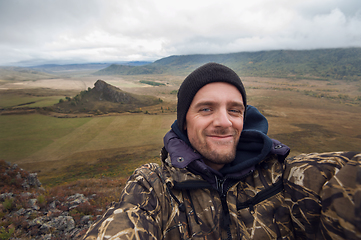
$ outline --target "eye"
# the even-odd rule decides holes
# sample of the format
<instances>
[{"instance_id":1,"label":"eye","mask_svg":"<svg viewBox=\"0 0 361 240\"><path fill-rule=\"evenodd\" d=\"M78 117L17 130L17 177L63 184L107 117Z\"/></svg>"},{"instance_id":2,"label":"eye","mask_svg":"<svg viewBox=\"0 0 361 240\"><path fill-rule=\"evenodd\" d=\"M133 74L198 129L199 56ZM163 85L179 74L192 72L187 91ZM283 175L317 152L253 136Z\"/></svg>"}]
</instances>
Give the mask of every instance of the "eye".
<instances>
[{"instance_id":1,"label":"eye","mask_svg":"<svg viewBox=\"0 0 361 240\"><path fill-rule=\"evenodd\" d=\"M209 112L212 110L209 108L202 108L201 107L200 112Z\"/></svg>"},{"instance_id":2,"label":"eye","mask_svg":"<svg viewBox=\"0 0 361 240\"><path fill-rule=\"evenodd\" d=\"M231 109L229 110L230 114L234 115L238 115L236 116L241 115L243 114L242 110L238 109Z\"/></svg>"}]
</instances>

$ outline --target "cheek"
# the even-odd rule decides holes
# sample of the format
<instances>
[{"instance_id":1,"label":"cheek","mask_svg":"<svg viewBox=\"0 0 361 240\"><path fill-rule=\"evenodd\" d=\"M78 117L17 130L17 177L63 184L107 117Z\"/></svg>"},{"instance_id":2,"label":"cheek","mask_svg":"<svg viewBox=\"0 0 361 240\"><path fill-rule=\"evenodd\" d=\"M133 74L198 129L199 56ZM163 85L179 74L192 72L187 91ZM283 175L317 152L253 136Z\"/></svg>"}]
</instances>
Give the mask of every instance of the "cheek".
<instances>
[{"instance_id":1,"label":"cheek","mask_svg":"<svg viewBox=\"0 0 361 240\"><path fill-rule=\"evenodd\" d=\"M243 129L243 118L240 122L239 120L234 122L233 123L233 128L238 130L236 131L239 131L239 135Z\"/></svg>"},{"instance_id":2,"label":"cheek","mask_svg":"<svg viewBox=\"0 0 361 240\"><path fill-rule=\"evenodd\" d=\"M195 126L189 126L187 129L188 138L191 139L195 139L199 138L200 133L199 129Z\"/></svg>"}]
</instances>

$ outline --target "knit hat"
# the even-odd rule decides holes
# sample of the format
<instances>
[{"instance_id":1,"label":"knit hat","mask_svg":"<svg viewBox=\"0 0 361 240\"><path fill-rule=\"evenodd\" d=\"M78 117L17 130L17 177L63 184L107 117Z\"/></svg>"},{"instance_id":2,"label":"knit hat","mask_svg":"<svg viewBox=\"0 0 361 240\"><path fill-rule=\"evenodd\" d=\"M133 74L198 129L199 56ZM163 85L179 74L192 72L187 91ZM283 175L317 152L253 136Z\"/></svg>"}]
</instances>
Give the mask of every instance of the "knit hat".
<instances>
[{"instance_id":1,"label":"knit hat","mask_svg":"<svg viewBox=\"0 0 361 240\"><path fill-rule=\"evenodd\" d=\"M197 92L204 86L210 83L217 82L224 82L229 83L233 85L238 89L242 96L244 106L247 106L245 89L240 78L234 71L227 67L223 65L216 63L208 63L200 67L195 70L187 76L181 85L178 91L177 116L177 123L180 130L184 133L184 125L187 113L193 99Z\"/></svg>"}]
</instances>

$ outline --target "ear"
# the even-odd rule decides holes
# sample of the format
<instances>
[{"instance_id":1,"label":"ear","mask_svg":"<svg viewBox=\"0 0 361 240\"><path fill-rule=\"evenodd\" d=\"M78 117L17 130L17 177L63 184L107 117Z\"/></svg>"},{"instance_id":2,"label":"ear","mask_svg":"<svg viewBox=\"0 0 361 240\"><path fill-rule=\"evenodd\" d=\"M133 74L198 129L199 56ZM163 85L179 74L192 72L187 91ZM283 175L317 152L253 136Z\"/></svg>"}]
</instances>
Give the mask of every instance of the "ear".
<instances>
[{"instance_id":1,"label":"ear","mask_svg":"<svg viewBox=\"0 0 361 240\"><path fill-rule=\"evenodd\" d=\"M185 120L184 126L184 130L187 130L187 125Z\"/></svg>"}]
</instances>

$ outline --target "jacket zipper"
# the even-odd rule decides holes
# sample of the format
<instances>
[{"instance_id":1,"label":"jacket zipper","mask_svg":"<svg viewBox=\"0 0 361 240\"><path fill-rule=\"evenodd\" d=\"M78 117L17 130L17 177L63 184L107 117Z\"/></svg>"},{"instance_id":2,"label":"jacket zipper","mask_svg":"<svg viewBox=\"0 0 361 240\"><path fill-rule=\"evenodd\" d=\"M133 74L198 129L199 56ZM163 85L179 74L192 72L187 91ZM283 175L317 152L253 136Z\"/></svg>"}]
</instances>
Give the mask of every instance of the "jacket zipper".
<instances>
[{"instance_id":1,"label":"jacket zipper","mask_svg":"<svg viewBox=\"0 0 361 240\"><path fill-rule=\"evenodd\" d=\"M240 210L248 207L251 214L255 213L254 212L254 206L259 203L275 195L283 190L283 182L284 181L280 180L279 181L269 187L269 188L262 191L258 193L251 199L244 202L240 204L237 204L237 210Z\"/></svg>"},{"instance_id":2,"label":"jacket zipper","mask_svg":"<svg viewBox=\"0 0 361 240\"><path fill-rule=\"evenodd\" d=\"M223 228L228 227L226 228L227 230L228 240L231 240L232 238L230 227L231 222L228 205L227 202L227 194L228 190L235 184L229 184L229 186L224 191L224 184L227 179L232 179L230 178L225 178L221 179L219 178L215 175L217 190L220 196L222 206L223 210L224 213L228 213L227 217L228 225L226 226L222 226ZM241 181L243 179L244 179L250 175L253 174L254 170L252 170L246 174L240 179L237 180ZM227 222L226 221L223 221L223 225L227 224Z\"/></svg>"},{"instance_id":3,"label":"jacket zipper","mask_svg":"<svg viewBox=\"0 0 361 240\"><path fill-rule=\"evenodd\" d=\"M217 186L217 190L220 196L221 204L222 204L223 216L222 223L222 228L226 230L227 232L228 240L231 240L232 238L230 227L231 222L228 205L227 202L227 193L231 186L231 185L226 188L228 189L224 189L224 184L227 179L228 178L225 178L221 179L216 176L215 175Z\"/></svg>"}]
</instances>

